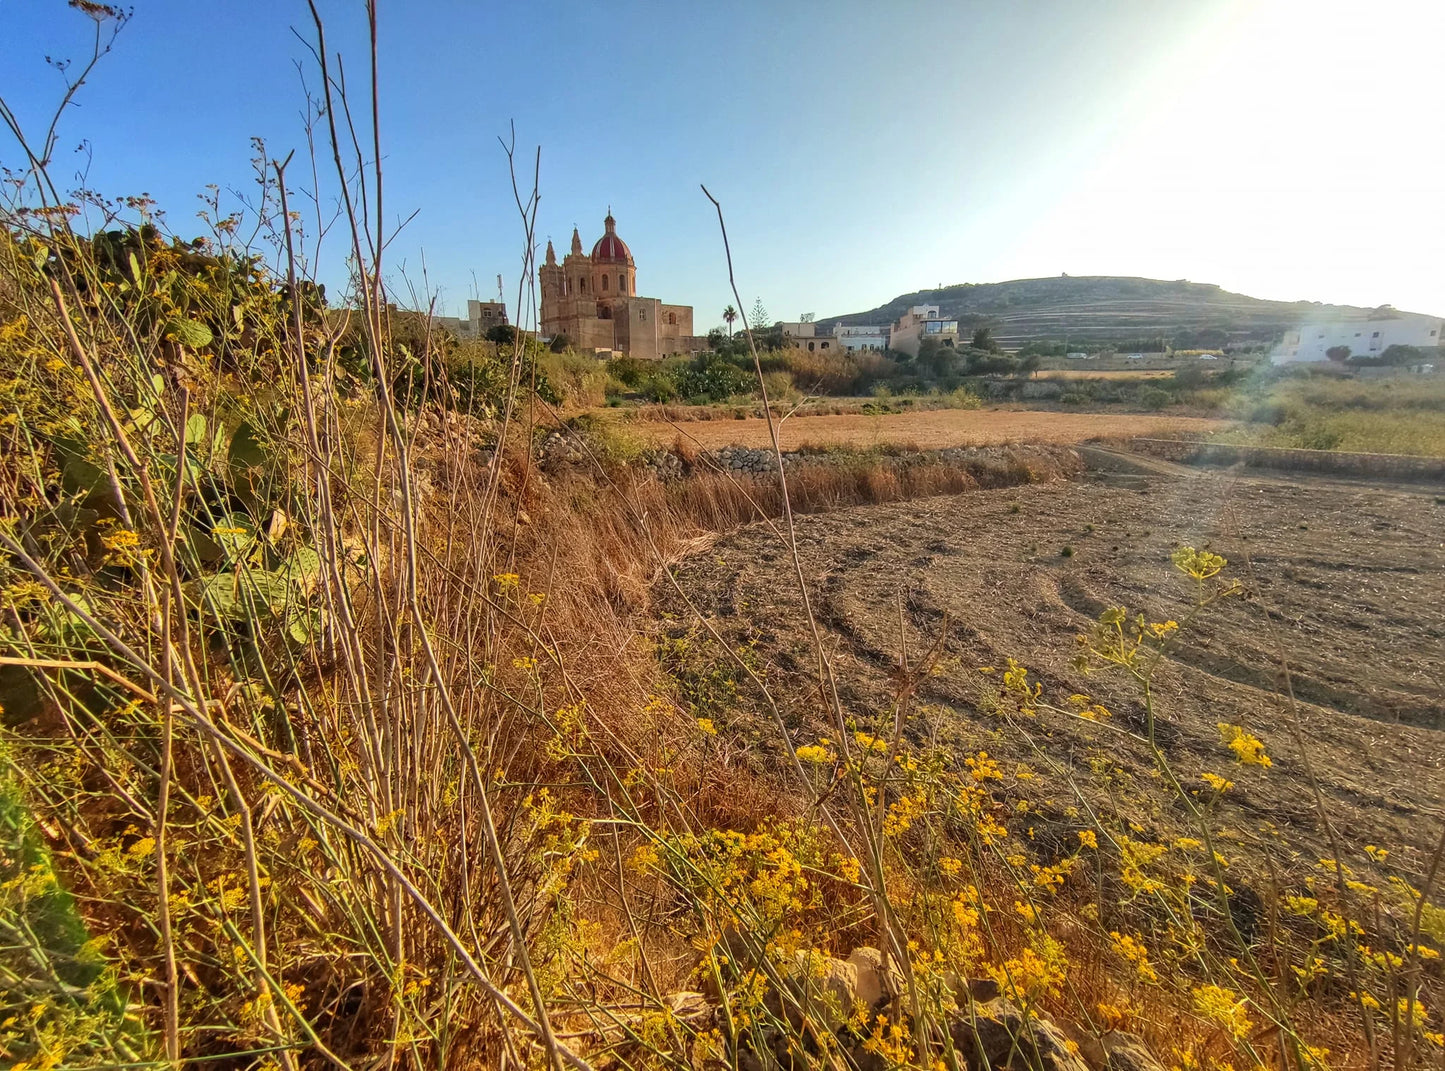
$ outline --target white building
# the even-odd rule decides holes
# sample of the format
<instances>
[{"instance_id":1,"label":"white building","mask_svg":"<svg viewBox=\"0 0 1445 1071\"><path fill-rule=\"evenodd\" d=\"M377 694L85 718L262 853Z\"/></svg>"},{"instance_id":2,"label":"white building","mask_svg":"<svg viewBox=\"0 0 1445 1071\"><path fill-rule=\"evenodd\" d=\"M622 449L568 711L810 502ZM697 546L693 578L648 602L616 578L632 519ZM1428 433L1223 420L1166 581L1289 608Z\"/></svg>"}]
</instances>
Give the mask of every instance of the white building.
<instances>
[{"instance_id":1,"label":"white building","mask_svg":"<svg viewBox=\"0 0 1445 1071\"><path fill-rule=\"evenodd\" d=\"M841 323L836 324L832 332L834 340L844 351L853 352L869 350L881 351L888 346L889 330L886 326L870 325L860 325L846 326Z\"/></svg>"},{"instance_id":2,"label":"white building","mask_svg":"<svg viewBox=\"0 0 1445 1071\"><path fill-rule=\"evenodd\" d=\"M1387 313L1377 313L1369 320L1335 320L1306 323L1286 333L1282 341L1271 354L1272 364L1329 361L1328 350L1335 347L1348 347L1350 357L1378 357L1391 345L1406 345L1424 348L1439 348L1445 335L1445 322L1437 317L1392 311Z\"/></svg>"}]
</instances>

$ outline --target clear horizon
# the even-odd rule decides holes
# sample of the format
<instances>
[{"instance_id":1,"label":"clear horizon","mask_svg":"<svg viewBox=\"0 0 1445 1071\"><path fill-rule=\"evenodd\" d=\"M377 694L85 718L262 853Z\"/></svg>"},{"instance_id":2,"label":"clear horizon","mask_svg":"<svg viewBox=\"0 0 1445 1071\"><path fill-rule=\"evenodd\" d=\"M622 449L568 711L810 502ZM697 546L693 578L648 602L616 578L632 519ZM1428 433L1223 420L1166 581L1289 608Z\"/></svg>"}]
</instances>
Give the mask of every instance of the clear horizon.
<instances>
[{"instance_id":1,"label":"clear horizon","mask_svg":"<svg viewBox=\"0 0 1445 1071\"><path fill-rule=\"evenodd\" d=\"M859 312L918 289L1060 275L1121 275L1211 283L1249 296L1445 313L1445 147L1438 133L1445 88L1433 72L1445 5L1213 1L1188 4L1092 3L789 6L780 12L758 2L672 15L650 4L478 13L459 2L381 8L381 98L389 225L418 211L390 248L393 284L405 299L400 273L440 288L442 311L457 314L473 291L490 298L501 272L509 309L515 301L522 237L498 136L515 120L520 156L542 147L538 241L565 251L575 223L590 250L609 204L637 261L640 293L695 307L696 330L704 334L731 300L715 215L699 183L723 200L745 310L759 297L775 320ZM301 83L294 64L310 57L292 29L310 35L304 3L198 4L144 2L61 124L54 171L113 196L149 192L181 235L207 183L245 192L252 135L266 138L269 156L305 155ZM32 127L64 89L45 55L83 60L91 23L78 11L12 2L0 8L11 46L0 58L0 93ZM329 46L346 54L350 79L362 80L366 56L361 5L324 3ZM334 237L320 274L333 287L344 277ZM0 164L16 167L17 147L0 137Z\"/></svg>"}]
</instances>

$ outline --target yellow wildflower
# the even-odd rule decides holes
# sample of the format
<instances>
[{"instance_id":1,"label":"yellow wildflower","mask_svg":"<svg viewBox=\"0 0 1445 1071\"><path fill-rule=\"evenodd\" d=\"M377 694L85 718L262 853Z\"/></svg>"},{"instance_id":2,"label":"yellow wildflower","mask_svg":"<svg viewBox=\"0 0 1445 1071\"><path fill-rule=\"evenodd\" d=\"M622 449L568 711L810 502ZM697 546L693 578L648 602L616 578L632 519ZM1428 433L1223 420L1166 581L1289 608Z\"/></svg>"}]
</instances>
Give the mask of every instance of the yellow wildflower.
<instances>
[{"instance_id":1,"label":"yellow wildflower","mask_svg":"<svg viewBox=\"0 0 1445 1071\"><path fill-rule=\"evenodd\" d=\"M1199 1014L1225 1029L1236 1039L1244 1038L1254 1025L1246 1014L1247 1000L1227 989L1213 984L1195 988L1193 992L1195 1009Z\"/></svg>"},{"instance_id":2,"label":"yellow wildflower","mask_svg":"<svg viewBox=\"0 0 1445 1071\"><path fill-rule=\"evenodd\" d=\"M1267 768L1273 764L1264 750L1264 745L1258 738L1248 732L1241 726L1221 722L1217 723L1222 742L1234 751L1240 763L1244 765L1256 765Z\"/></svg>"},{"instance_id":3,"label":"yellow wildflower","mask_svg":"<svg viewBox=\"0 0 1445 1071\"><path fill-rule=\"evenodd\" d=\"M1114 951L1122 958L1133 965L1138 976L1147 982L1158 982L1158 976L1149 960L1147 949L1140 938L1114 931L1110 934Z\"/></svg>"},{"instance_id":4,"label":"yellow wildflower","mask_svg":"<svg viewBox=\"0 0 1445 1071\"><path fill-rule=\"evenodd\" d=\"M886 740L865 732L859 731L854 733L855 739L859 746L866 750L881 753L887 752L888 744Z\"/></svg>"}]
</instances>

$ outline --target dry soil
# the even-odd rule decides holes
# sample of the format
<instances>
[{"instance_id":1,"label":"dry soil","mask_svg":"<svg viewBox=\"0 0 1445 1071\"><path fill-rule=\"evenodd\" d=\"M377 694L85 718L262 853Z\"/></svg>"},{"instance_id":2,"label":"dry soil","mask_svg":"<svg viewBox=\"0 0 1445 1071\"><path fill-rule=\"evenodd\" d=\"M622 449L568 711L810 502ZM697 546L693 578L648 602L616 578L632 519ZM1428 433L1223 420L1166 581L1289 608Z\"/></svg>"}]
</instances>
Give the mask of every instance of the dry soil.
<instances>
[{"instance_id":1,"label":"dry soil","mask_svg":"<svg viewBox=\"0 0 1445 1071\"><path fill-rule=\"evenodd\" d=\"M1216 805L1215 823L1258 878L1266 850L1275 870L1307 872L1330 846L1309 786L1307 760L1318 779L1329 818L1356 862L1368 867L1363 845L1388 846L1405 873L1420 873L1445 820L1445 685L1445 499L1432 492L1309 478L1292 479L1164 470L1154 474L1096 474L1084 480L989 491L798 518L801 561L849 716L864 726L892 709L901 646L915 659L944 633L943 671L922 681L907 732L917 745L936 740L960 753L979 748L1044 772L1039 834L1065 846L1073 837L1064 811L1084 799L1156 836L1181 835L1188 823L1155 774L1138 693L1116 673L1085 676L1072 666L1077 639L1107 606L1142 608L1150 620L1187 619L1192 588L1169 562L1177 546L1209 547L1226 556L1242 591L1214 605L1163 660L1156 679L1158 741L1186 784L1203 790L1202 771L1223 773L1237 783ZM776 535L753 525L681 565L680 581L731 642L748 643L780 694L800 744L828 733L813 680L813 657L789 558ZM1011 724L995 711L996 674L979 673L1012 656L1027 666L1055 704L1076 691L1094 696L1114 712L1111 729L1049 713ZM758 764L779 763L772 722L742 715L722 727ZM1242 724L1264 739L1272 767L1241 767L1220 740L1218 722Z\"/></svg>"}]
</instances>

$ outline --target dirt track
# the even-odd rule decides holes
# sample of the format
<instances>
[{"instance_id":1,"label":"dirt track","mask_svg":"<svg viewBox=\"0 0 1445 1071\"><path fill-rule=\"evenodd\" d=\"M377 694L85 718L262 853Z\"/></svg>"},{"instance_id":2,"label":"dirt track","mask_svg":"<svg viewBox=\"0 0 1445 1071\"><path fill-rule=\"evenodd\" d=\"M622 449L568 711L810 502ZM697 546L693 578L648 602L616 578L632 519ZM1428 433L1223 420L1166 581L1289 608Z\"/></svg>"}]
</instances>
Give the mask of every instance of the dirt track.
<instances>
[{"instance_id":1,"label":"dirt track","mask_svg":"<svg viewBox=\"0 0 1445 1071\"><path fill-rule=\"evenodd\" d=\"M1210 546L1227 557L1245 592L1219 603L1164 662L1158 676L1159 740L1186 783L1198 787L1203 770L1226 774L1237 783L1221 803L1217 823L1248 860L1274 829L1291 848L1271 853L1277 868L1307 870L1327 849L1290 725L1296 716L1333 820L1356 855L1367 842L1393 848L1391 863L1419 873L1445 814L1445 683L1445 504L1433 494L1320 479L1233 478L1216 474L1117 474L798 518L803 564L850 715L864 723L891 708L901 632L915 658L948 626L945 672L923 681L910 734L919 742L932 733L958 751L982 747L1011 762L1058 763L1096 804L1161 836L1180 833L1180 813L1161 792L1148 750L1139 738L1046 712L1021 732L989 711L997 677L977 672L1014 656L1043 681L1046 701L1085 691L1110 707L1120 728L1141 732L1144 710L1133 690L1116 675L1082 676L1071 666L1076 640L1107 606L1143 608L1151 620L1186 619L1190 589L1168 560L1178 545ZM827 733L809 683L812 659L787 556L773 536L754 525L684 564L678 577L731 640L752 642L787 704L801 744ZM1262 737L1275 765L1268 770L1238 766L1219 740L1217 722L1241 723ZM768 726L729 725L723 731L755 738L758 761L777 761ZM1075 800L1066 776L1045 776L1054 820ZM1299 705L1293 715L1279 667L1283 653ZM1119 778L1105 784L1096 769L1100 755L1119 766Z\"/></svg>"},{"instance_id":2,"label":"dirt track","mask_svg":"<svg viewBox=\"0 0 1445 1071\"><path fill-rule=\"evenodd\" d=\"M782 424L783 448L793 449L805 444L847 444L862 447L884 444L913 444L930 449L964 445L989 445L1016 442L1076 443L1090 439L1169 435L1170 431L1196 437L1228 426L1226 421L1195 417L1177 417L1140 414L1076 413L1027 410L935 410L874 416L857 414L797 417ZM691 421L674 425L663 422L636 422L627 427L660 443L669 445L681 434L706 450L726 445L757 447L770 445L766 422L759 418L736 420Z\"/></svg>"}]
</instances>

